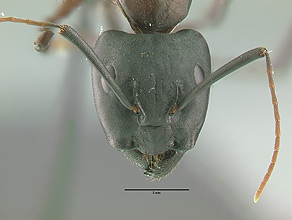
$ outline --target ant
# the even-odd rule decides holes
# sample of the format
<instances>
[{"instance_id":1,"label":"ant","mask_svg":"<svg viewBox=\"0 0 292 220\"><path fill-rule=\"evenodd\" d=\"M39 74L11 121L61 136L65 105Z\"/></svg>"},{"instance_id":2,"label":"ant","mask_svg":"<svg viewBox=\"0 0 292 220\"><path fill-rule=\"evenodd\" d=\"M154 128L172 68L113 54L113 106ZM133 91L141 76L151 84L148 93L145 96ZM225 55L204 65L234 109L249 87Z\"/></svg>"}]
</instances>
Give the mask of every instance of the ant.
<instances>
[{"instance_id":1,"label":"ant","mask_svg":"<svg viewBox=\"0 0 292 220\"><path fill-rule=\"evenodd\" d=\"M274 110L275 124L275 141L273 157L267 172L254 197L254 202L257 202L273 170L277 160L280 143L280 118L273 76L273 69L269 53L266 48L262 47L255 48L246 52L235 58L212 73L209 48L205 39L199 32L188 29L174 32L175 27L187 16L192 0L110 0L118 6L128 21L135 34L112 30L104 32L100 35L92 49L71 26L56 24L59 20L67 15L75 8L82 3L82 0L66 0L53 16L44 21L38 21L13 17L1 17L0 22L6 22L23 23L43 27L44 31L35 43L37 50L41 51L46 50L53 35L51 28L58 28L60 34L77 47L92 64L92 81L97 113L109 143L123 153L130 160L143 170L144 174L154 179L158 179L169 174L175 167L186 151L193 148L204 123L208 105L210 86L227 75L255 60L265 57L270 91Z\"/></svg>"}]
</instances>

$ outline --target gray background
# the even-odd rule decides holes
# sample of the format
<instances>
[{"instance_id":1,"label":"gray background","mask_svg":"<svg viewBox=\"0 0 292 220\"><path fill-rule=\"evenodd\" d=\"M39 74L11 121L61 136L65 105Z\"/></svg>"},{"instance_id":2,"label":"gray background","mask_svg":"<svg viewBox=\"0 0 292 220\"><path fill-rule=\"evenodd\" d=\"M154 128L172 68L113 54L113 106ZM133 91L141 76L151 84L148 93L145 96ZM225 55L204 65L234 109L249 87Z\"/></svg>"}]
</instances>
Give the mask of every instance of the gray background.
<instances>
[{"instance_id":1,"label":"gray background","mask_svg":"<svg viewBox=\"0 0 292 220\"><path fill-rule=\"evenodd\" d=\"M292 80L291 57L288 63L277 69L275 76L281 116L282 128L281 150L276 168L258 204L253 204L253 196L267 168L273 151L274 133L274 122L271 101L266 76L264 59L253 63L217 83L212 87L209 108L206 121L195 148L186 153L182 160L172 174L158 182L148 181L139 169L132 165L122 154L111 147L106 140L95 113L89 72L90 68L85 59L68 49L55 50L46 55L35 52L32 43L37 35L37 28L19 24L0 23L0 220L47 220L140 219L158 219L165 220L180 219L253 220L292 219L292 177L291 173L292 140L289 133L292 129L291 104L291 85ZM214 70L241 53L258 46L265 46L272 51L272 59L276 64L281 53L289 52L289 47L281 47L292 26L292 0L269 1L263 0L234 0L229 7L224 20L220 24L199 29L209 43ZM7 16L15 16L40 20L49 15L60 1L52 0L39 1L35 0L21 1L9 0L0 0L0 11ZM192 22L201 18L212 2L211 0L198 0L193 2L189 16L183 24L187 27L191 27ZM124 192L124 188L169 187L190 188L190 192L164 192L160 195L154 195L150 192ZM101 25L107 30L102 9L97 10L91 5L89 10L96 11L96 15L89 13L95 28L94 32L98 33ZM65 22L72 25L77 24L83 9L79 9ZM122 30L131 31L117 9L117 15L123 26Z\"/></svg>"}]
</instances>

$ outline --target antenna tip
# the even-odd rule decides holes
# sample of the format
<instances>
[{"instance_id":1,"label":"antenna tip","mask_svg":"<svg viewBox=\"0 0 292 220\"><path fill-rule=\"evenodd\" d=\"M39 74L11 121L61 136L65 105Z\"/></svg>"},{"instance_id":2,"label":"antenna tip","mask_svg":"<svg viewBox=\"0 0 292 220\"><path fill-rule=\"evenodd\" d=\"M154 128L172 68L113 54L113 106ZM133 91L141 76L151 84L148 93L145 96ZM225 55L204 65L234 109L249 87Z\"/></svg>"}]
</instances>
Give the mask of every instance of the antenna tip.
<instances>
[{"instance_id":1,"label":"antenna tip","mask_svg":"<svg viewBox=\"0 0 292 220\"><path fill-rule=\"evenodd\" d=\"M261 193L261 191L257 191L254 196L254 203L257 203L260 197Z\"/></svg>"}]
</instances>

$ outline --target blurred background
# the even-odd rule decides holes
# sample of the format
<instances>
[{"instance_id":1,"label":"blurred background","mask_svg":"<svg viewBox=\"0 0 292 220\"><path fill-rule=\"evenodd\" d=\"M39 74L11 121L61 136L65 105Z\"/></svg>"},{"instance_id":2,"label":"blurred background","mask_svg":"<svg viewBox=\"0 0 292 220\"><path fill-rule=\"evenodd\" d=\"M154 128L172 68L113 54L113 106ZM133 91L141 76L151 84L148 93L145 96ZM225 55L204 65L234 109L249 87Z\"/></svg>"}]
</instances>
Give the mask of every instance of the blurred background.
<instances>
[{"instance_id":1,"label":"blurred background","mask_svg":"<svg viewBox=\"0 0 292 220\"><path fill-rule=\"evenodd\" d=\"M292 129L291 104L292 58L290 53L292 42L291 31L292 27L291 0L270 1L260 0L230 1L222 18L201 26L200 22L209 10L214 0L197 0L192 3L189 15L179 28L192 28L196 26L209 43L212 59L213 71L241 53L258 46L265 46L272 52L271 56L276 68L275 79L281 116L282 130L281 150L275 170L258 203L253 204L253 196L265 173L270 162L274 141L274 125L273 112L266 74L264 59L258 60L216 83L212 88L206 121L195 147L186 154L172 174L158 182L151 182L119 152L108 144L96 115L92 93L89 64L81 55L65 43L60 37L56 37L52 49L45 54L40 54L34 50L33 42L38 34L38 28L20 24L0 23L0 220L71 220L116 219L143 220L154 218L164 220L180 219L221 220L253 220L292 219L292 177L290 173L292 168L292 139L289 133ZM100 0L97 4L93 0L88 0L67 19L62 22L77 28L92 43L100 31L118 27L122 30L131 32L130 28L118 9L111 6ZM57 0L30 1L0 0L0 14L41 20L50 15L61 1ZM124 188L189 188L190 192L164 192L160 195L154 195L150 192L124 192Z\"/></svg>"}]
</instances>

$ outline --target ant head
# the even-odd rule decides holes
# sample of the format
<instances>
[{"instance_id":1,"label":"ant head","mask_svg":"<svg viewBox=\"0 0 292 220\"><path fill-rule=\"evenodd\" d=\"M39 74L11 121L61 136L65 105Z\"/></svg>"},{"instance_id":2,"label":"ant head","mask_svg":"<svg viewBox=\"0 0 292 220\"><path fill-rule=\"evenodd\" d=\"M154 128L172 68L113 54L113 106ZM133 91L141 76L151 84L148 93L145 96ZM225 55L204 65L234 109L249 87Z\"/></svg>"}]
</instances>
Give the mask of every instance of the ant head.
<instances>
[{"instance_id":1,"label":"ant head","mask_svg":"<svg viewBox=\"0 0 292 220\"><path fill-rule=\"evenodd\" d=\"M170 32L187 16L192 0L116 0L116 4L120 7L123 13L128 20L133 30L137 33L150 33L159 32L166 33Z\"/></svg>"}]
</instances>

